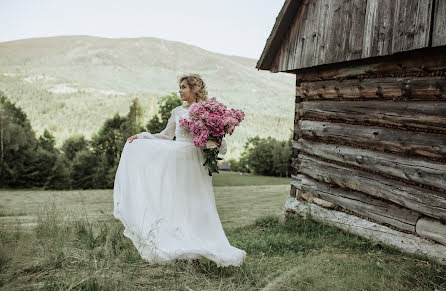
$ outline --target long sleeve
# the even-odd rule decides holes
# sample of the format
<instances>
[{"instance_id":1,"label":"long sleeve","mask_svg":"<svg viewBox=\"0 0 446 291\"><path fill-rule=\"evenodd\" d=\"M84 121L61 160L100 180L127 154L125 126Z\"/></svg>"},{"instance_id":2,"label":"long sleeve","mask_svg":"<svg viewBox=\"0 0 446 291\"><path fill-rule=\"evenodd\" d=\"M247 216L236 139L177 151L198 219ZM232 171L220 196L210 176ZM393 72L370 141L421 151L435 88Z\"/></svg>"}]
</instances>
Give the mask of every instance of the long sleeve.
<instances>
[{"instance_id":1,"label":"long sleeve","mask_svg":"<svg viewBox=\"0 0 446 291\"><path fill-rule=\"evenodd\" d=\"M224 138L223 137L220 148L219 149L219 154L224 155L227 151L227 144Z\"/></svg>"},{"instance_id":2,"label":"long sleeve","mask_svg":"<svg viewBox=\"0 0 446 291\"><path fill-rule=\"evenodd\" d=\"M168 122L165 129L160 132L161 133L152 134L148 132L142 132L138 134L137 135L138 139L162 139L173 140L173 138L175 134L176 125L175 120L175 110L176 109L172 110L171 115L168 120Z\"/></svg>"}]
</instances>

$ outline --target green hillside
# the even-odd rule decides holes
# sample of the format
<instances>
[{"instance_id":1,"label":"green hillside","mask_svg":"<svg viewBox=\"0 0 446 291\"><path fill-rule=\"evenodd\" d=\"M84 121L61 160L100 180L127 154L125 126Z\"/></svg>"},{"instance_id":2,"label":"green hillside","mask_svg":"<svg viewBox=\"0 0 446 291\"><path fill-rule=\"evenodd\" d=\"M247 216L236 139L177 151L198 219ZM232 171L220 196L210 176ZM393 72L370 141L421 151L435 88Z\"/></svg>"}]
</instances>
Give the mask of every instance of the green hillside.
<instances>
[{"instance_id":1,"label":"green hillside","mask_svg":"<svg viewBox=\"0 0 446 291\"><path fill-rule=\"evenodd\" d=\"M103 122L117 112L122 115L126 114L132 99L138 97L145 110L146 122L157 109L157 97L178 91L177 78L182 73L199 72L207 83L210 97L216 97L230 107L242 109L246 112L246 118L241 127L232 136L227 138L229 149L227 157L238 157L247 138L258 134L262 137L270 136L280 139L289 138L293 126L294 106L294 77L290 74L275 74L255 69L256 60L252 59L209 52L200 48L182 43L153 38L136 38L114 39L84 36L65 36L57 37L28 39L0 43L0 89L14 102L26 112L36 133L40 135L45 127L51 130L57 139L57 146L61 145L64 139L74 134L83 133L88 138L99 129Z\"/></svg>"}]
</instances>

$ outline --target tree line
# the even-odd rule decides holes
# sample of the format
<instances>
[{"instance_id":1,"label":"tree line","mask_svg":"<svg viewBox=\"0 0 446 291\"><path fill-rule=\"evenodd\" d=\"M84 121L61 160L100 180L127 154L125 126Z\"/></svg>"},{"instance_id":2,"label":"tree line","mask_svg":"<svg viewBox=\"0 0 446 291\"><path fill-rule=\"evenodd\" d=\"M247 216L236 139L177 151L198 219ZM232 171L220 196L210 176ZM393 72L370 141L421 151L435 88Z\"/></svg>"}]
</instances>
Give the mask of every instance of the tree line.
<instances>
[{"instance_id":1,"label":"tree line","mask_svg":"<svg viewBox=\"0 0 446 291\"><path fill-rule=\"evenodd\" d=\"M87 140L84 135L73 135L64 141L60 149L55 147L55 139L49 130L45 129L42 135L37 138L25 113L8 99L3 92L0 92L0 188L32 188L55 189L98 189L113 188L114 178L120 158L121 152L126 142L127 138L142 131L158 132L165 128L172 109L183 103L176 93L161 97L158 103L160 112L150 119L145 127L141 125L143 110L138 99L134 98L126 116L121 116L117 114L106 120L98 132L92 136L91 140Z\"/></svg>"},{"instance_id":2,"label":"tree line","mask_svg":"<svg viewBox=\"0 0 446 291\"><path fill-rule=\"evenodd\" d=\"M250 173L267 176L271 176L290 177L291 175L292 136L292 134L288 140L282 141L270 137L264 138L257 136L249 138L248 139L244 146L244 149L238 161L233 159L229 161L231 171Z\"/></svg>"},{"instance_id":3,"label":"tree line","mask_svg":"<svg viewBox=\"0 0 446 291\"><path fill-rule=\"evenodd\" d=\"M117 114L106 120L98 132L92 136L91 140L87 140L84 135L73 135L65 140L60 149L55 147L55 139L49 130L45 129L42 135L37 137L26 115L21 108L14 105L0 90L0 188L75 189L113 189L114 180L121 153L128 137L143 131L154 132L160 132L165 128L172 109L183 103L176 93L161 97L158 103L159 111L148 122L145 126L141 125L143 110L138 99L133 99L127 115L123 116ZM271 138L263 139L257 137L249 139L245 145L245 149L239 161L231 160L231 169L264 175L289 176L289 160L291 156L291 141L282 142Z\"/></svg>"}]
</instances>

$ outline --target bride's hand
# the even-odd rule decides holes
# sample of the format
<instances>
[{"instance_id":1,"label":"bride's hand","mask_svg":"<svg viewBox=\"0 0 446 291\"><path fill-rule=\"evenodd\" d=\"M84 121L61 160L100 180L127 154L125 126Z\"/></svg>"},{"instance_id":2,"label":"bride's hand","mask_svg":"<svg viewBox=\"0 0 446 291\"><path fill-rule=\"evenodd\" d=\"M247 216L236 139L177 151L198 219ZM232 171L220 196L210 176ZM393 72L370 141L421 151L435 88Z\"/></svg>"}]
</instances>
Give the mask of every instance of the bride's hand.
<instances>
[{"instance_id":1,"label":"bride's hand","mask_svg":"<svg viewBox=\"0 0 446 291\"><path fill-rule=\"evenodd\" d=\"M130 144L133 140L138 139L137 135L135 135L130 137L126 140L129 142Z\"/></svg>"}]
</instances>

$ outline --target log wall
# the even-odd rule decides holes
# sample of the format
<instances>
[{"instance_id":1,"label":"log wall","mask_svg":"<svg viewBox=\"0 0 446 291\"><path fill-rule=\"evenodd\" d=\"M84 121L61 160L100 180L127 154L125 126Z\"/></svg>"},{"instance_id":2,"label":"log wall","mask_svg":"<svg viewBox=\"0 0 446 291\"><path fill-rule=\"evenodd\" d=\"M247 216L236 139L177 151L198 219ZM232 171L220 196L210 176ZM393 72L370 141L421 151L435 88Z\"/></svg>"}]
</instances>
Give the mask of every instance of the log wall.
<instances>
[{"instance_id":1,"label":"log wall","mask_svg":"<svg viewBox=\"0 0 446 291\"><path fill-rule=\"evenodd\" d=\"M292 163L292 179L290 196L348 212L391 227L395 229L416 234L446 245L446 58L443 50L431 49L412 53L410 58L396 58L384 57L376 61L344 64L338 64L336 68L325 66L296 72L295 124Z\"/></svg>"}]
</instances>

